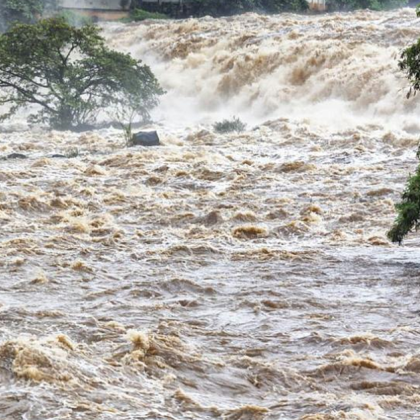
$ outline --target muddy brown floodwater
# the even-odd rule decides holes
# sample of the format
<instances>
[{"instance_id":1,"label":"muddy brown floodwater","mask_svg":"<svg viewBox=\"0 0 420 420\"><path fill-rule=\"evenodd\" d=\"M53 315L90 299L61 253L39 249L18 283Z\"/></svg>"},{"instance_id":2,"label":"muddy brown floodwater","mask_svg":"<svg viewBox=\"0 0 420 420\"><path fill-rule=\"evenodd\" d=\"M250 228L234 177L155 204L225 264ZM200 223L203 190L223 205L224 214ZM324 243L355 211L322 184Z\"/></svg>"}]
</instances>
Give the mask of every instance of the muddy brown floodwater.
<instances>
[{"instance_id":1,"label":"muddy brown floodwater","mask_svg":"<svg viewBox=\"0 0 420 420\"><path fill-rule=\"evenodd\" d=\"M153 149L125 148L119 130L107 129L81 134L50 132L40 127L27 128L23 118L1 125L0 156L22 152L28 159L0 160L0 420L137 420L144 419L309 420L420 420L420 242L413 234L401 248L389 244L385 237L407 174L415 169L415 153L420 132L418 100L404 100L405 81L396 68L399 51L420 35L420 25L410 8L388 13L364 12L313 17L244 15L235 18L104 26L109 45L143 58L155 71L168 93L154 117L164 145ZM236 114L249 124L247 131L237 134L216 134L211 123ZM73 158L53 158L76 148Z\"/></svg>"}]
</instances>

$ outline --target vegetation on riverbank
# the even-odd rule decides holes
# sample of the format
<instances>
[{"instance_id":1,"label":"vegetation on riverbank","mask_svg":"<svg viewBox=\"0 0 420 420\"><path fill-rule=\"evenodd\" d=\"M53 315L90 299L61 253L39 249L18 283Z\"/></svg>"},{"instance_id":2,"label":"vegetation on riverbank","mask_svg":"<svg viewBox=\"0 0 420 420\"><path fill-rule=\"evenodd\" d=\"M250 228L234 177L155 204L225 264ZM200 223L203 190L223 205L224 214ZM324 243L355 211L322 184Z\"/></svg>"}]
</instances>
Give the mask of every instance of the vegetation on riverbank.
<instances>
[{"instance_id":1,"label":"vegetation on riverbank","mask_svg":"<svg viewBox=\"0 0 420 420\"><path fill-rule=\"evenodd\" d=\"M54 14L55 17L62 18L70 25L79 28L87 25L94 24L94 20L92 17L68 10L61 10Z\"/></svg>"},{"instance_id":2,"label":"vegetation on riverbank","mask_svg":"<svg viewBox=\"0 0 420 420\"><path fill-rule=\"evenodd\" d=\"M132 10L130 16L126 21L141 21L149 19L154 19L197 17L208 15L216 17L233 15L252 11L266 13L297 12L307 12L309 9L307 0L192 0L181 7L177 4L167 3L144 3L139 0L132 0L131 5ZM25 23L35 23L41 16L57 14L57 0L1 0L0 5L0 32L4 32L16 22ZM342 10L346 11L365 8L376 10L381 10L408 5L408 0L327 0L328 10L333 11ZM62 11L58 14L65 18L68 23L79 27L89 22L89 18L67 11Z\"/></svg>"},{"instance_id":3,"label":"vegetation on riverbank","mask_svg":"<svg viewBox=\"0 0 420 420\"><path fill-rule=\"evenodd\" d=\"M100 111L104 112L110 108L122 115L129 113L131 119L148 120L152 109L158 104L160 95L164 93L149 67L134 59L130 55L111 50L105 45L105 41L100 35L100 29L91 25L78 29L70 25L61 17L42 20L35 24L18 24L0 37L0 105L9 105L9 111L0 118L4 119L13 115L20 109L35 105L37 110L30 110L29 122L46 123L56 129L71 129L95 123Z\"/></svg>"},{"instance_id":4,"label":"vegetation on riverbank","mask_svg":"<svg viewBox=\"0 0 420 420\"><path fill-rule=\"evenodd\" d=\"M225 16L254 11L268 13L293 12L306 12L309 8L307 0L232 0L228 1L222 0L193 0L180 9L179 5L164 3L160 5L149 3L134 2L133 7L141 7L150 12L159 12L171 17L184 17L191 16L198 17L208 15L216 17ZM408 0L327 0L328 11L347 11L359 9L384 10L408 5Z\"/></svg>"},{"instance_id":5,"label":"vegetation on riverbank","mask_svg":"<svg viewBox=\"0 0 420 420\"><path fill-rule=\"evenodd\" d=\"M408 0L327 0L327 4L328 10L333 11L348 11L360 9L367 9L379 11L380 10L386 10L394 8L403 7L408 5Z\"/></svg>"},{"instance_id":6,"label":"vegetation on riverbank","mask_svg":"<svg viewBox=\"0 0 420 420\"><path fill-rule=\"evenodd\" d=\"M155 19L167 19L170 17L167 15L162 13L156 12L152 12L138 8L136 8L131 11L129 18L123 18L122 21L125 22L138 22L146 20Z\"/></svg>"},{"instance_id":7,"label":"vegetation on riverbank","mask_svg":"<svg viewBox=\"0 0 420 420\"><path fill-rule=\"evenodd\" d=\"M270 13L287 12L299 12L308 10L308 4L306 0L213 0L192 0L180 8L178 4L164 3L160 5L152 3L133 2L132 6L142 8L151 12L158 12L163 13L171 17L190 17L188 16L199 17L209 15L214 17L227 16L253 11L264 11Z\"/></svg>"},{"instance_id":8,"label":"vegetation on riverbank","mask_svg":"<svg viewBox=\"0 0 420 420\"><path fill-rule=\"evenodd\" d=\"M4 31L14 22L32 23L35 21L36 17L40 15L44 12L45 8L44 2L41 0L2 0L0 3L0 32Z\"/></svg>"},{"instance_id":9,"label":"vegetation on riverbank","mask_svg":"<svg viewBox=\"0 0 420 420\"><path fill-rule=\"evenodd\" d=\"M392 228L388 233L388 237L391 241L401 244L406 235L414 229L417 230L420 228L420 164L419 164L414 175L409 175L405 190L402 195L401 202L396 205L397 217ZM404 72L409 82L410 87L406 98L416 95L420 90L420 38L417 42L403 51L401 57L399 64L400 69ZM417 8L417 16L420 17L420 4ZM417 152L417 157L420 161L420 146Z\"/></svg>"},{"instance_id":10,"label":"vegetation on riverbank","mask_svg":"<svg viewBox=\"0 0 420 420\"><path fill-rule=\"evenodd\" d=\"M396 205L396 209L398 213L396 220L392 228L388 233L388 238L393 242L401 244L406 235L414 229L418 230L420 226L420 164L416 170L415 174L409 176L405 190L402 196L401 202Z\"/></svg>"}]
</instances>

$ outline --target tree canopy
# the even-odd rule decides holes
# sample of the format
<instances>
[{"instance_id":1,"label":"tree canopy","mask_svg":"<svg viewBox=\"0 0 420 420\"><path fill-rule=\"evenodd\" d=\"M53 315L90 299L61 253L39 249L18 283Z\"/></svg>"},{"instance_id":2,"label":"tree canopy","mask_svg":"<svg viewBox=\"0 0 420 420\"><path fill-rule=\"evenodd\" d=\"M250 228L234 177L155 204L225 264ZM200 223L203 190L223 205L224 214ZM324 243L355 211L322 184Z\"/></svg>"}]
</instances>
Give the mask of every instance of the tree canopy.
<instances>
[{"instance_id":1,"label":"tree canopy","mask_svg":"<svg viewBox=\"0 0 420 420\"><path fill-rule=\"evenodd\" d=\"M11 110L1 118L11 117L18 109L36 105L34 112L30 107L29 121L47 123L55 129L70 129L81 125L94 123L99 113L110 107L130 106L141 119L148 119L151 111L158 103L163 91L149 67L134 59L129 55L114 51L106 47L104 40L100 35L100 29L94 26L88 26L77 28L68 25L63 18L51 18L40 21L34 25L18 24L0 37L0 104L8 104Z\"/></svg>"},{"instance_id":2,"label":"tree canopy","mask_svg":"<svg viewBox=\"0 0 420 420\"><path fill-rule=\"evenodd\" d=\"M53 9L56 4L56 0L1 0L0 5L0 32L3 32L16 22L27 23L32 23L47 9Z\"/></svg>"},{"instance_id":3,"label":"tree canopy","mask_svg":"<svg viewBox=\"0 0 420 420\"><path fill-rule=\"evenodd\" d=\"M420 165L419 165L414 175L409 176L405 190L402 196L401 202L396 205L398 215L392 228L388 233L388 238L393 242L401 244L405 236L414 229L417 230L420 226Z\"/></svg>"},{"instance_id":4,"label":"tree canopy","mask_svg":"<svg viewBox=\"0 0 420 420\"><path fill-rule=\"evenodd\" d=\"M327 0L327 5L330 10L349 10L364 9L379 10L383 10L405 6L408 4L408 0Z\"/></svg>"},{"instance_id":5,"label":"tree canopy","mask_svg":"<svg viewBox=\"0 0 420 420\"><path fill-rule=\"evenodd\" d=\"M396 209L398 214L392 229L388 232L388 236L391 241L401 244L405 236L414 229L418 230L420 226L420 165L418 165L415 173L408 178L405 190L402 195L401 202L396 205ZM420 89L420 39L411 46L407 48L402 52L399 64L400 69L404 72L409 82L409 89L406 97L414 96ZM420 17L420 5L417 8L417 16ZM420 148L417 153L417 158L420 159Z\"/></svg>"},{"instance_id":6,"label":"tree canopy","mask_svg":"<svg viewBox=\"0 0 420 420\"><path fill-rule=\"evenodd\" d=\"M284 12L284 11L295 12L304 11L308 9L308 4L306 0L216 0L192 0L185 3L184 12L180 15L187 16L202 16L206 15L217 16L225 16L252 11L263 11L271 13ZM132 4L132 6L143 8L150 11L154 11L166 13L171 16L180 16L179 5L164 3L160 4L148 3L144 3L140 0L135 0Z\"/></svg>"},{"instance_id":7,"label":"tree canopy","mask_svg":"<svg viewBox=\"0 0 420 420\"><path fill-rule=\"evenodd\" d=\"M271 13L288 12L300 12L308 10L308 4L307 0L206 0L190 0L185 4L183 16L201 16L205 15L218 16L223 16L252 11L258 11ZM327 0L328 10L346 10L364 9L381 10L404 6L408 4L408 0ZM164 3L160 4L150 3L145 3L140 0L133 0L132 6L146 9L150 11L161 12L166 13L171 16L180 16L179 5Z\"/></svg>"}]
</instances>

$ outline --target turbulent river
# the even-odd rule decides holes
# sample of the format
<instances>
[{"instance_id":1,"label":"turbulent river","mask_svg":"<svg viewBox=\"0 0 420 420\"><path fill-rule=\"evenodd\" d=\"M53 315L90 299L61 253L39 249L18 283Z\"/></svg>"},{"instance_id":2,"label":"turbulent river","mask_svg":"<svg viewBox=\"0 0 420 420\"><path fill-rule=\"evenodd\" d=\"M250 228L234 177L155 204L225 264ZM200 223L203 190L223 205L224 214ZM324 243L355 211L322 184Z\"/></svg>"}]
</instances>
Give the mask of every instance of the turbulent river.
<instances>
[{"instance_id":1,"label":"turbulent river","mask_svg":"<svg viewBox=\"0 0 420 420\"><path fill-rule=\"evenodd\" d=\"M415 169L415 156L420 130L420 101L405 99L407 84L396 63L401 50L420 36L420 24L411 8L387 13L362 12L311 17L246 15L232 18L104 25L109 45L143 60L152 67L167 92L150 128L158 129L163 145L154 149L125 148L119 130L105 129L80 134L49 131L15 120L0 127L0 156L21 152L29 158L0 160L0 420L138 420L142 419L309 420L420 420L420 242L413 233L402 248L390 244L386 239L407 174ZM236 115L249 125L245 133L217 135L212 128L213 122ZM73 151L72 159L51 157Z\"/></svg>"}]
</instances>

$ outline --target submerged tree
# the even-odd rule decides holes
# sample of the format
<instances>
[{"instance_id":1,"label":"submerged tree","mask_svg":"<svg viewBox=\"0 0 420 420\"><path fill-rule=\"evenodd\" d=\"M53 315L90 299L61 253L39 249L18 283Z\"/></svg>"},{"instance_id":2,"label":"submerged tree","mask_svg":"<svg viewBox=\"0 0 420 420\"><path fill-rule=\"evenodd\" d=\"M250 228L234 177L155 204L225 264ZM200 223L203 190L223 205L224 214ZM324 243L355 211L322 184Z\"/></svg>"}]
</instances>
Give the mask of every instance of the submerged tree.
<instances>
[{"instance_id":1,"label":"submerged tree","mask_svg":"<svg viewBox=\"0 0 420 420\"><path fill-rule=\"evenodd\" d=\"M400 245L404 238L410 231L419 229L420 225L420 166L419 164L414 175L409 176L405 190L402 196L402 201L396 205L398 214L393 227L388 233L389 239L393 242L398 242ZM408 98L420 91L420 38L417 42L403 51L399 65L400 69L406 74L410 84L410 88L407 94ZM420 6L417 9L417 15L420 16ZM420 148L417 153L417 158L420 159Z\"/></svg>"},{"instance_id":2,"label":"submerged tree","mask_svg":"<svg viewBox=\"0 0 420 420\"><path fill-rule=\"evenodd\" d=\"M98 28L93 26L86 26L79 29L68 25L63 18L53 18L40 21L34 25L18 24L0 37L0 105L6 104L10 105L9 112L0 118L8 118L21 108L37 105L29 117L29 122L38 122L49 123L51 127L58 129L69 129L86 124L93 124L101 110L124 103L133 105L139 118L147 119L151 110L158 104L160 95L164 93L149 67L134 59L129 55L114 51L107 48Z\"/></svg>"}]
</instances>

